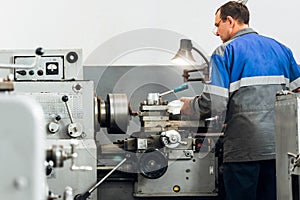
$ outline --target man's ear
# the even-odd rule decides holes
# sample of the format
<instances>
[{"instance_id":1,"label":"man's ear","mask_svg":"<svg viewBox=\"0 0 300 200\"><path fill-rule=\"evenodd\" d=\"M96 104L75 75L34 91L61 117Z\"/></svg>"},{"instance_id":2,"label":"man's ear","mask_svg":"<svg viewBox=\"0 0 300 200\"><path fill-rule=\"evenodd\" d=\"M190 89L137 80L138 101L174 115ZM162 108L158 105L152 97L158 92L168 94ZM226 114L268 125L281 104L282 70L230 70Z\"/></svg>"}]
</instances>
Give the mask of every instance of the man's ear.
<instances>
[{"instance_id":1,"label":"man's ear","mask_svg":"<svg viewBox=\"0 0 300 200\"><path fill-rule=\"evenodd\" d=\"M234 20L231 16L227 16L227 20L228 20L230 24L233 24Z\"/></svg>"}]
</instances>

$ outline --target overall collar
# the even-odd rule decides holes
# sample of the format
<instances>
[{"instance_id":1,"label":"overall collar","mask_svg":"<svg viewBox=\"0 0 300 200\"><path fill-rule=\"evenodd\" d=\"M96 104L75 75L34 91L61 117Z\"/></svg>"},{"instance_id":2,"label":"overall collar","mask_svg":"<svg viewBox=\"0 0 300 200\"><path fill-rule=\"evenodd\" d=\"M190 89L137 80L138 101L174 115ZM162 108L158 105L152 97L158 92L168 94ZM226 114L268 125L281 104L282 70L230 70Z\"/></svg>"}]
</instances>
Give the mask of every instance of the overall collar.
<instances>
[{"instance_id":1,"label":"overall collar","mask_svg":"<svg viewBox=\"0 0 300 200\"><path fill-rule=\"evenodd\" d=\"M245 28L241 30L236 33L231 39L233 39L240 36L251 33L253 33L257 34L258 33L251 28Z\"/></svg>"}]
</instances>

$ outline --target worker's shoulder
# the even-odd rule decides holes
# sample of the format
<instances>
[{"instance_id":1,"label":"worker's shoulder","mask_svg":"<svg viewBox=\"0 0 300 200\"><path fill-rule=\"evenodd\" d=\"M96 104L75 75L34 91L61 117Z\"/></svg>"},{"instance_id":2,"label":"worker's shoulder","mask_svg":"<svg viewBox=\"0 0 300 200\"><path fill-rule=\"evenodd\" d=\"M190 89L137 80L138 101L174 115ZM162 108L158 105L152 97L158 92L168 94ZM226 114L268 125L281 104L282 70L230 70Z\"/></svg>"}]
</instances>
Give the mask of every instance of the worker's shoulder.
<instances>
[{"instance_id":1,"label":"worker's shoulder","mask_svg":"<svg viewBox=\"0 0 300 200\"><path fill-rule=\"evenodd\" d=\"M246 32L242 34L237 34L229 40L225 42L220 45L214 50L213 55L218 55L223 56L226 49L230 49L232 47L236 46L237 44L241 46L243 46L243 43L247 43L247 40L249 40L248 36L253 35L253 34L257 35L256 33Z\"/></svg>"},{"instance_id":2,"label":"worker's shoulder","mask_svg":"<svg viewBox=\"0 0 300 200\"><path fill-rule=\"evenodd\" d=\"M268 36L262 35L258 35L258 40L257 38L256 42L261 42L266 48L269 44L269 47L277 50L281 50L285 52L286 54L287 52L291 53L291 49L281 42L274 38Z\"/></svg>"},{"instance_id":3,"label":"worker's shoulder","mask_svg":"<svg viewBox=\"0 0 300 200\"><path fill-rule=\"evenodd\" d=\"M269 47L275 49L280 49L286 51L290 51L290 49L282 43L275 39L270 37L258 34L255 32L251 32L253 33L247 33L231 39L224 43L219 46L214 50L213 55L217 55L222 56L224 55L225 51L228 51L236 49L240 50L245 48L248 46L253 46L259 49L260 48L267 48Z\"/></svg>"}]
</instances>

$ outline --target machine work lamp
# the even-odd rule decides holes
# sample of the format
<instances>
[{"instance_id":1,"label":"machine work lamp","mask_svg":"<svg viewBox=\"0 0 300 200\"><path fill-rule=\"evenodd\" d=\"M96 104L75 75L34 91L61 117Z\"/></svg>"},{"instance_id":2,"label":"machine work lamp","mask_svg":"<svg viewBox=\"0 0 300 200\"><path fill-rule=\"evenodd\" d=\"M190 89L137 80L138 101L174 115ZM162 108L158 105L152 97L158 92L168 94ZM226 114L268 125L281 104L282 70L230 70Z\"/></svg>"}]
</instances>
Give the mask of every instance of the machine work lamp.
<instances>
[{"instance_id":1,"label":"machine work lamp","mask_svg":"<svg viewBox=\"0 0 300 200\"><path fill-rule=\"evenodd\" d=\"M202 58L203 58L205 62L204 67L202 67L199 69L195 69L189 70L185 69L184 72L183 76L184 78L184 82L191 81L200 81L204 82L207 80L208 80L209 71L208 70L209 66L209 62L207 58L201 51L194 47L193 46L191 40L187 39L181 39L180 42L180 47L178 51L174 57L170 60L176 64L183 65L192 65L196 62L193 56L191 51L194 50L198 53L199 53ZM196 78L190 79L189 76L190 76L189 73L191 72L195 72L198 71L202 71L204 75L204 78Z\"/></svg>"}]
</instances>

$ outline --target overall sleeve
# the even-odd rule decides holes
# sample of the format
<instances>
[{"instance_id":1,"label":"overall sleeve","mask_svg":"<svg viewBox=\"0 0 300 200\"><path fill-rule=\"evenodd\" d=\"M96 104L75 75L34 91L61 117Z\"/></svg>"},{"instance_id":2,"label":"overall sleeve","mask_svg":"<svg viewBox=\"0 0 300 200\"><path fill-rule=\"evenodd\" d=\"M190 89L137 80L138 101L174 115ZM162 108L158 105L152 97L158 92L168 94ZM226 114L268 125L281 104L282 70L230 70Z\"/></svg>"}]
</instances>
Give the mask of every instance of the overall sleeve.
<instances>
[{"instance_id":1,"label":"overall sleeve","mask_svg":"<svg viewBox=\"0 0 300 200\"><path fill-rule=\"evenodd\" d=\"M228 92L230 81L229 83L230 77L229 69L230 59L229 61L230 56L228 52L223 52L217 49L211 57L210 64L211 72L210 81L204 85L204 89L202 94L194 98L191 102L191 108L195 111L193 112L199 113L201 118L206 118L212 116L219 115L225 112L226 110L229 93Z\"/></svg>"},{"instance_id":2,"label":"overall sleeve","mask_svg":"<svg viewBox=\"0 0 300 200\"><path fill-rule=\"evenodd\" d=\"M292 91L295 90L300 87L300 67L296 62L291 51L288 48L288 51L290 59L290 74L289 79L290 85L289 89Z\"/></svg>"}]
</instances>

